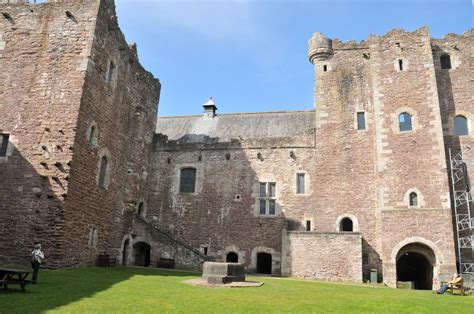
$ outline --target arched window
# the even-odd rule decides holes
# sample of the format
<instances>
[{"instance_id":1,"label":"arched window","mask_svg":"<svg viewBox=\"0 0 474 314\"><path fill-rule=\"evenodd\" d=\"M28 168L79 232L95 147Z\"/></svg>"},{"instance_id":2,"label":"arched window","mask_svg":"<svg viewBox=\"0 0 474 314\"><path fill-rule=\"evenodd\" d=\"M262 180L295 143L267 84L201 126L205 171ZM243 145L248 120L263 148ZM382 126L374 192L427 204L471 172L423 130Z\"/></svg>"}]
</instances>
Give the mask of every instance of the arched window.
<instances>
[{"instance_id":1,"label":"arched window","mask_svg":"<svg viewBox=\"0 0 474 314\"><path fill-rule=\"evenodd\" d=\"M417 193L413 192L411 192L409 196L409 205L413 207L418 206L418 197Z\"/></svg>"},{"instance_id":2,"label":"arched window","mask_svg":"<svg viewBox=\"0 0 474 314\"><path fill-rule=\"evenodd\" d=\"M140 202L138 206L138 215L143 216L145 216L145 207L143 202Z\"/></svg>"},{"instance_id":3,"label":"arched window","mask_svg":"<svg viewBox=\"0 0 474 314\"><path fill-rule=\"evenodd\" d=\"M469 133L468 126L468 122L466 117L459 115L454 117L454 125L455 135L459 136L464 135L468 135Z\"/></svg>"},{"instance_id":4,"label":"arched window","mask_svg":"<svg viewBox=\"0 0 474 314\"><path fill-rule=\"evenodd\" d=\"M440 57L441 69L451 69L451 63L450 56L446 54L441 56Z\"/></svg>"},{"instance_id":5,"label":"arched window","mask_svg":"<svg viewBox=\"0 0 474 314\"><path fill-rule=\"evenodd\" d=\"M400 131L411 131L412 129L412 119L411 115L406 112L404 112L399 115L399 127Z\"/></svg>"},{"instance_id":6,"label":"arched window","mask_svg":"<svg viewBox=\"0 0 474 314\"><path fill-rule=\"evenodd\" d=\"M182 170L181 168L180 181L180 192L183 193L194 193L195 191L196 175L196 169L194 168L183 168Z\"/></svg>"},{"instance_id":7,"label":"arched window","mask_svg":"<svg viewBox=\"0 0 474 314\"><path fill-rule=\"evenodd\" d=\"M347 218L343 218L340 223L340 231L348 232L352 232L353 230L353 223L351 219L346 217Z\"/></svg>"},{"instance_id":8,"label":"arched window","mask_svg":"<svg viewBox=\"0 0 474 314\"><path fill-rule=\"evenodd\" d=\"M103 156L101 159L99 171L99 180L98 182L99 186L105 188L106 174L107 174L108 160L106 156Z\"/></svg>"}]
</instances>

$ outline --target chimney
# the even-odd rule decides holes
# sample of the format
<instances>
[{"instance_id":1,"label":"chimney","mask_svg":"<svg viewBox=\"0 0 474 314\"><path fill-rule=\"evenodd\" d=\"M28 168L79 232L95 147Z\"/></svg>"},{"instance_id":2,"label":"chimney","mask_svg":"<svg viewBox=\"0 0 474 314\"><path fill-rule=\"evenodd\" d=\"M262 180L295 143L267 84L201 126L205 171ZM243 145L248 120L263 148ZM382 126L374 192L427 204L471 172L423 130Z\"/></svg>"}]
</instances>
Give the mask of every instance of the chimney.
<instances>
[{"instance_id":1,"label":"chimney","mask_svg":"<svg viewBox=\"0 0 474 314\"><path fill-rule=\"evenodd\" d=\"M216 116L216 112L217 108L211 96L210 98L203 106L204 110L203 117L205 119L212 119Z\"/></svg>"}]
</instances>

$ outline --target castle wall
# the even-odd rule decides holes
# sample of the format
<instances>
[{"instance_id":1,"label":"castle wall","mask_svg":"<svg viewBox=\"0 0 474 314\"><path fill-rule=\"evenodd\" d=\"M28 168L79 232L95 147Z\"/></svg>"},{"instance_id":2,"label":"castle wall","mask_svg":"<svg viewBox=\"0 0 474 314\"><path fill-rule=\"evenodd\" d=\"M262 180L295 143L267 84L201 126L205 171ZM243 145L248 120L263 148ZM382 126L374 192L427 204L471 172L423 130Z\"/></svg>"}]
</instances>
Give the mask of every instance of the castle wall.
<instances>
[{"instance_id":1,"label":"castle wall","mask_svg":"<svg viewBox=\"0 0 474 314\"><path fill-rule=\"evenodd\" d=\"M265 139L261 141L253 139L220 143L197 143L181 145L157 136L153 164L154 169L152 184L156 190L147 217L166 229L191 247L203 250L207 247L207 254L218 260L225 260L226 255L231 251L237 253L250 271L255 271L257 252L271 253L273 261L273 273L280 273L281 251L281 230L286 227L288 218L296 208L304 208L310 213L311 207L308 185L308 195L296 195L295 187L296 173L302 171L309 173L309 166L314 157L314 150L309 144L314 144L314 134L310 132L290 138ZM276 182L276 216L259 216L259 182ZM179 180L180 170L184 167L194 167L197 171L196 194L179 193ZM314 180L308 177L308 184L313 184ZM304 221L295 221L298 226ZM290 152L294 154L294 158L290 157Z\"/></svg>"},{"instance_id":2,"label":"castle wall","mask_svg":"<svg viewBox=\"0 0 474 314\"><path fill-rule=\"evenodd\" d=\"M94 0L76 1L71 0L34 5L21 2L1 5L2 11L8 13L11 18L0 18L0 63L2 70L0 77L0 133L10 134L10 142L7 157L0 158L1 202L0 220L2 225L0 247L2 263L27 264L32 246L39 241L47 254L46 265L50 267L88 265L94 264L96 255L102 253L117 253L124 233L131 225L130 213L139 202L147 197L146 182L149 171L148 163L159 95L159 83L139 65L135 47L129 47L118 27L113 2L108 0ZM110 159L107 171L107 188L98 187L99 161L105 153ZM99 130L95 139L89 143L92 124ZM110 61L114 61L115 73L108 77Z\"/></svg>"},{"instance_id":3,"label":"castle wall","mask_svg":"<svg viewBox=\"0 0 474 314\"><path fill-rule=\"evenodd\" d=\"M108 1L102 1L98 15L88 66L77 124L77 133L74 145L74 156L72 162L70 189L66 206L66 219L74 224L67 233L67 241L75 244L70 255L74 258L67 264L94 265L97 254L108 253L114 257L118 254L124 234L130 229L133 212L138 210L140 201L146 206L148 195L148 173L150 173L150 159L152 136L155 127L160 84L150 73L145 71L139 63L135 46L129 46L119 28L115 13L115 6ZM104 155L109 159L105 187L99 186L98 179L101 159ZM97 139L91 143L89 139L91 125L96 127ZM97 240L94 244L90 241L95 231ZM72 252L79 251L79 255Z\"/></svg>"},{"instance_id":4,"label":"castle wall","mask_svg":"<svg viewBox=\"0 0 474 314\"><path fill-rule=\"evenodd\" d=\"M339 281L362 282L362 238L360 233L327 233L305 232L283 232L283 275L288 275L311 279L318 279L334 281Z\"/></svg>"},{"instance_id":5,"label":"castle wall","mask_svg":"<svg viewBox=\"0 0 474 314\"><path fill-rule=\"evenodd\" d=\"M64 208L65 196L69 189L70 162L73 157L73 146L86 69L83 64L91 49L90 40L94 32L95 18L98 8L94 1L81 3L29 5L25 4L0 4L1 11L9 14L10 20L2 17L0 21L0 123L0 133L10 134L10 141L7 157L0 158L0 238L0 262L10 264L28 264L30 252L35 242L43 242L50 266L61 265L64 260L67 244L65 234L68 224ZM66 10L74 12L75 21L67 17Z\"/></svg>"}]
</instances>

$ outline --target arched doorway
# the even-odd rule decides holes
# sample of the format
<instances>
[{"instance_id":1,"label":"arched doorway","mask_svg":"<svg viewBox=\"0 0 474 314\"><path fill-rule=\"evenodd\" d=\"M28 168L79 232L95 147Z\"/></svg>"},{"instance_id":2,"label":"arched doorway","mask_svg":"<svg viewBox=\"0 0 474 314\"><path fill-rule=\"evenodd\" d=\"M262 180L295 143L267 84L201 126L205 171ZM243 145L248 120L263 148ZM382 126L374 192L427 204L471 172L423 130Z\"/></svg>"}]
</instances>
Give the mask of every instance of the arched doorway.
<instances>
[{"instance_id":1,"label":"arched doorway","mask_svg":"<svg viewBox=\"0 0 474 314\"><path fill-rule=\"evenodd\" d=\"M122 265L125 266L126 266L128 262L129 246L129 239L127 239L124 243L123 249L122 260Z\"/></svg>"},{"instance_id":2,"label":"arched doorway","mask_svg":"<svg viewBox=\"0 0 474 314\"><path fill-rule=\"evenodd\" d=\"M266 274L271 274L272 272L272 255L268 253L259 252L261 253L257 253L257 273Z\"/></svg>"},{"instance_id":3,"label":"arched doorway","mask_svg":"<svg viewBox=\"0 0 474 314\"><path fill-rule=\"evenodd\" d=\"M133 245L134 251L134 264L135 266L139 266L148 267L150 264L150 258L151 246L144 242L139 242Z\"/></svg>"},{"instance_id":4,"label":"arched doorway","mask_svg":"<svg viewBox=\"0 0 474 314\"><path fill-rule=\"evenodd\" d=\"M353 223L351 219L347 217L346 217L342 219L340 223L340 231L347 232L353 232Z\"/></svg>"},{"instance_id":5,"label":"arched doorway","mask_svg":"<svg viewBox=\"0 0 474 314\"><path fill-rule=\"evenodd\" d=\"M226 257L226 262L231 263L238 263L238 254L234 252L229 252Z\"/></svg>"},{"instance_id":6,"label":"arched doorway","mask_svg":"<svg viewBox=\"0 0 474 314\"><path fill-rule=\"evenodd\" d=\"M432 290L433 284L433 267L436 260L435 255L432 249L425 245L420 243L411 243L401 248L397 255L396 271L397 273L397 282L410 282L415 290Z\"/></svg>"}]
</instances>

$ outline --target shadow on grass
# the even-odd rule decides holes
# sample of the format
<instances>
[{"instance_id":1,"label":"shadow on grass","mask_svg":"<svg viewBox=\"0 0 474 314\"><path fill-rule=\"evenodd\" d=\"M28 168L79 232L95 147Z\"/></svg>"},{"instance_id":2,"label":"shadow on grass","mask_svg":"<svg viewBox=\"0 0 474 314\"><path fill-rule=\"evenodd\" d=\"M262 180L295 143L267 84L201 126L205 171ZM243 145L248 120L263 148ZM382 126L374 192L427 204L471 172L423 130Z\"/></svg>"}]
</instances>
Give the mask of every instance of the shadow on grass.
<instances>
[{"instance_id":1,"label":"shadow on grass","mask_svg":"<svg viewBox=\"0 0 474 314\"><path fill-rule=\"evenodd\" d=\"M93 267L89 268L54 270L40 270L38 278L38 284L34 285L27 285L26 292L22 292L19 286L13 285L7 290L0 289L0 313L24 312L42 312L55 309L94 295L110 288L114 285L126 281L135 276L149 276L162 277L187 277L192 278L200 275L197 273L162 269L138 267L120 267L102 268Z\"/></svg>"}]
</instances>

